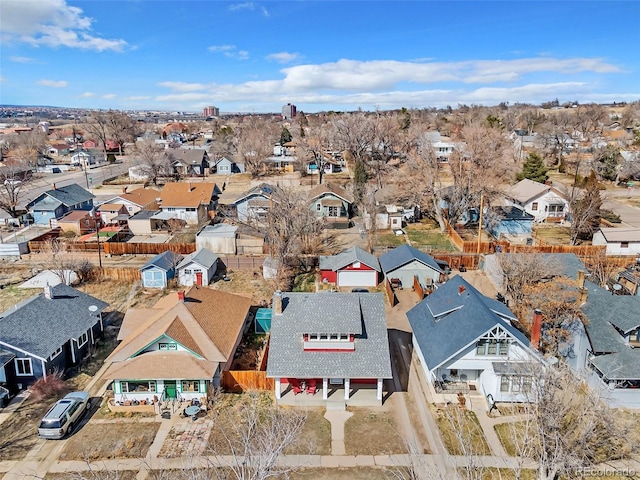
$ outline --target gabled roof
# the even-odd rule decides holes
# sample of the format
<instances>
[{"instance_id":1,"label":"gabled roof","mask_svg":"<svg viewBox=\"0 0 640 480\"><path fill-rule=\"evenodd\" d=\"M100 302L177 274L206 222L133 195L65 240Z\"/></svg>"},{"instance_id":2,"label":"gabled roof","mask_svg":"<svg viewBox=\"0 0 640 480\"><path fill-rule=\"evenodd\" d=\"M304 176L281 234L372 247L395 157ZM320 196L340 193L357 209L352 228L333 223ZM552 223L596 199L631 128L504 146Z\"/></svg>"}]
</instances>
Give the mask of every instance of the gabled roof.
<instances>
[{"instance_id":1,"label":"gabled roof","mask_svg":"<svg viewBox=\"0 0 640 480\"><path fill-rule=\"evenodd\" d=\"M143 266L139 269L143 271L149 268L158 268L163 270L168 271L175 267L182 259L182 255L176 253L171 251L166 251L162 253L157 255L150 260Z\"/></svg>"},{"instance_id":2,"label":"gabled roof","mask_svg":"<svg viewBox=\"0 0 640 480\"><path fill-rule=\"evenodd\" d=\"M45 359L72 338L77 338L98 322L100 313L109 305L94 297L61 283L51 288L53 298L48 299L41 293L6 311L0 315L0 342L25 351L32 355ZM98 307L94 312L88 309L93 306Z\"/></svg>"},{"instance_id":3,"label":"gabled roof","mask_svg":"<svg viewBox=\"0 0 640 480\"><path fill-rule=\"evenodd\" d=\"M250 197L258 196L263 198L268 199L275 193L280 190L279 187L265 183L262 183L254 187L241 194L238 198L230 203L236 204Z\"/></svg>"},{"instance_id":4,"label":"gabled roof","mask_svg":"<svg viewBox=\"0 0 640 480\"><path fill-rule=\"evenodd\" d=\"M282 299L283 309L282 315L272 314L269 355L266 375L270 377L288 377L371 378L392 378L384 301L383 295L375 293L297 293L285 292ZM354 338L355 347L354 351L305 351L303 347L303 333L346 333L355 328L360 332Z\"/></svg>"},{"instance_id":5,"label":"gabled roof","mask_svg":"<svg viewBox=\"0 0 640 480\"><path fill-rule=\"evenodd\" d=\"M157 208L156 200L159 196L159 191L152 189L139 188L129 192L123 193L118 197L111 200L117 200L117 198L120 198L138 206L142 208L153 209Z\"/></svg>"},{"instance_id":6,"label":"gabled roof","mask_svg":"<svg viewBox=\"0 0 640 480\"><path fill-rule=\"evenodd\" d=\"M380 256L379 260L383 271L386 273L392 271L409 263L414 260L418 261L440 273L444 273L443 271L433 257L411 246L404 244Z\"/></svg>"},{"instance_id":7,"label":"gabled roof","mask_svg":"<svg viewBox=\"0 0 640 480\"><path fill-rule=\"evenodd\" d=\"M521 343L524 348L528 348L529 342L525 335L511 325L510 320L516 320L516 316L502 303L483 295L460 276L455 276L406 313L413 331L414 339L419 345L429 369L434 370L463 349L474 343L483 335L498 326ZM460 294L460 287L465 288Z\"/></svg>"},{"instance_id":8,"label":"gabled roof","mask_svg":"<svg viewBox=\"0 0 640 480\"><path fill-rule=\"evenodd\" d=\"M58 223L63 222L61 223L70 222L77 222L85 219L90 216L90 212L85 210L72 210L59 219L58 218Z\"/></svg>"},{"instance_id":9,"label":"gabled roof","mask_svg":"<svg viewBox=\"0 0 640 480\"><path fill-rule=\"evenodd\" d=\"M179 343L198 357L208 361L223 362L230 360L237 340L241 334L252 302L250 298L201 287L193 287L185 293L185 302L179 300L177 293L172 293L161 299L151 309L131 309L127 311L122 326L123 334L118 336L123 340L109 357L107 361L122 362L134 357L147 354L141 352L149 345L162 338L168 337Z\"/></svg>"},{"instance_id":10,"label":"gabled roof","mask_svg":"<svg viewBox=\"0 0 640 480\"><path fill-rule=\"evenodd\" d=\"M93 194L76 184L67 185L46 191L27 204L27 208L28 208L44 200L49 199L53 200L53 203L61 204L70 207L86 202L96 197Z\"/></svg>"},{"instance_id":11,"label":"gabled roof","mask_svg":"<svg viewBox=\"0 0 640 480\"><path fill-rule=\"evenodd\" d=\"M523 179L508 190L507 195L510 198L524 205L548 192L553 190L555 194L565 199L565 196L560 192L551 186L528 179Z\"/></svg>"},{"instance_id":12,"label":"gabled roof","mask_svg":"<svg viewBox=\"0 0 640 480\"><path fill-rule=\"evenodd\" d=\"M208 161L208 152L204 149L172 149L171 154L174 158L174 160L189 165L200 165L203 160Z\"/></svg>"},{"instance_id":13,"label":"gabled roof","mask_svg":"<svg viewBox=\"0 0 640 480\"><path fill-rule=\"evenodd\" d=\"M611 227L609 228L603 227L599 229L607 242L640 242L640 229L636 228L619 228Z\"/></svg>"},{"instance_id":14,"label":"gabled roof","mask_svg":"<svg viewBox=\"0 0 640 480\"><path fill-rule=\"evenodd\" d=\"M493 206L488 208L496 217L498 220L505 221L503 220L533 221L535 217L522 209L514 206Z\"/></svg>"},{"instance_id":15,"label":"gabled roof","mask_svg":"<svg viewBox=\"0 0 640 480\"><path fill-rule=\"evenodd\" d=\"M207 269L211 268L218 260L218 255L205 248L201 248L196 251L190 254L186 257L178 264L177 268L180 269L192 263L195 263Z\"/></svg>"},{"instance_id":16,"label":"gabled roof","mask_svg":"<svg viewBox=\"0 0 640 480\"><path fill-rule=\"evenodd\" d=\"M349 203L350 204L354 202L354 197L346 190L340 186L329 183L318 185L311 190L308 197L310 202L315 199L324 195L333 195Z\"/></svg>"},{"instance_id":17,"label":"gabled roof","mask_svg":"<svg viewBox=\"0 0 640 480\"><path fill-rule=\"evenodd\" d=\"M103 212L118 212L124 208L126 209L126 208L123 204L115 203L103 203L105 204L101 204L98 208L98 211Z\"/></svg>"},{"instance_id":18,"label":"gabled roof","mask_svg":"<svg viewBox=\"0 0 640 480\"><path fill-rule=\"evenodd\" d=\"M140 210L128 219L129 221L136 220L148 220L150 219L160 212L160 210Z\"/></svg>"},{"instance_id":19,"label":"gabled roof","mask_svg":"<svg viewBox=\"0 0 640 480\"><path fill-rule=\"evenodd\" d=\"M132 358L125 362L116 362L111 364L102 376L107 379L119 379L140 380L174 378L182 378L186 375L194 379L212 379L220 363L200 359L187 352L179 351L174 352L154 351Z\"/></svg>"},{"instance_id":20,"label":"gabled roof","mask_svg":"<svg viewBox=\"0 0 640 480\"><path fill-rule=\"evenodd\" d=\"M354 263L355 262L360 262L369 267L379 272L381 271L380 265L378 259L374 256L358 247L354 246L348 249L343 251L336 255L330 256L319 256L319 266L321 270L329 270L336 271Z\"/></svg>"},{"instance_id":21,"label":"gabled roof","mask_svg":"<svg viewBox=\"0 0 640 480\"><path fill-rule=\"evenodd\" d=\"M215 183L187 182L177 182L173 183L166 183L159 195L161 199L161 208L166 208L170 207L175 208L196 208L202 205L208 205L214 197L220 194L221 192Z\"/></svg>"}]
</instances>

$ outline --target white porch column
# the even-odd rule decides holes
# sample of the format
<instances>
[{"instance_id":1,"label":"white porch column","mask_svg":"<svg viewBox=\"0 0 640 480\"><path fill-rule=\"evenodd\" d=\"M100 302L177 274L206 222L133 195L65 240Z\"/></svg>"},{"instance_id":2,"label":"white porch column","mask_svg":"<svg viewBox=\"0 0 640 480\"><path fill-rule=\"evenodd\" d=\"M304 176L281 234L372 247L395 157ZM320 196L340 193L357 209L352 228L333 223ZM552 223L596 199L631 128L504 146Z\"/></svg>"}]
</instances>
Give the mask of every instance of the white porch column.
<instances>
[{"instance_id":1,"label":"white porch column","mask_svg":"<svg viewBox=\"0 0 640 480\"><path fill-rule=\"evenodd\" d=\"M344 396L345 400L349 400L350 394L350 380L349 378L345 378L344 381L345 394Z\"/></svg>"},{"instance_id":2,"label":"white porch column","mask_svg":"<svg viewBox=\"0 0 640 480\"><path fill-rule=\"evenodd\" d=\"M322 395L323 400L327 400L328 398L328 378L323 378Z\"/></svg>"},{"instance_id":3,"label":"white porch column","mask_svg":"<svg viewBox=\"0 0 640 480\"><path fill-rule=\"evenodd\" d=\"M276 398L278 401L281 397L281 379L278 377L276 377L275 380L275 392Z\"/></svg>"},{"instance_id":4,"label":"white porch column","mask_svg":"<svg viewBox=\"0 0 640 480\"><path fill-rule=\"evenodd\" d=\"M376 395L377 400L382 401L383 389L383 380L382 378L378 378L377 381L377 397Z\"/></svg>"},{"instance_id":5,"label":"white porch column","mask_svg":"<svg viewBox=\"0 0 640 480\"><path fill-rule=\"evenodd\" d=\"M75 339L72 338L69 343L70 344L72 359L72 364L75 364L76 361L75 356L75 350L73 344L73 343ZM77 340L76 343L77 345Z\"/></svg>"}]
</instances>

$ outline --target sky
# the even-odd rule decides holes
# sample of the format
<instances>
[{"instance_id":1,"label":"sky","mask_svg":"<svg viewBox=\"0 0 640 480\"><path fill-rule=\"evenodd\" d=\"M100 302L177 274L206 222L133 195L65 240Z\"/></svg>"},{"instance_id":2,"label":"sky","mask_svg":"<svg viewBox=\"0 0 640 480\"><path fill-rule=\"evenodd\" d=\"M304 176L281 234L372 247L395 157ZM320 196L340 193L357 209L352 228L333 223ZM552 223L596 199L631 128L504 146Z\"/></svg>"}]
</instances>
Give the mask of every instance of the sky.
<instances>
[{"instance_id":1,"label":"sky","mask_svg":"<svg viewBox=\"0 0 640 480\"><path fill-rule=\"evenodd\" d=\"M502 102L537 104L551 100L605 103L640 100L640 1L462 1L292 1L257 2L138 0L0 0L0 105L38 105L85 108L197 112L211 104L224 112L280 112L283 104L292 103L305 112L441 107L463 104L496 105Z\"/></svg>"}]
</instances>

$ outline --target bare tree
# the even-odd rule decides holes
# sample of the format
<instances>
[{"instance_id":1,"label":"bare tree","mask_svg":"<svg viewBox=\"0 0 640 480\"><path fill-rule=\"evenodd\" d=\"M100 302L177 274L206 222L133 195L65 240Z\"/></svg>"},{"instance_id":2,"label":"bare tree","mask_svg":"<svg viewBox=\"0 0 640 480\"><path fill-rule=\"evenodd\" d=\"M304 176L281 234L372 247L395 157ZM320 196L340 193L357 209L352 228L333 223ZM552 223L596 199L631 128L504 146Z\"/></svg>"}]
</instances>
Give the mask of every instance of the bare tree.
<instances>
[{"instance_id":1,"label":"bare tree","mask_svg":"<svg viewBox=\"0 0 640 480\"><path fill-rule=\"evenodd\" d=\"M92 270L90 263L86 258L77 256L77 255L67 251L63 242L59 239L54 238L46 241L44 246L40 252L44 259L41 263L44 268L51 271L66 285L71 285L73 278L73 273L78 274L80 278L87 278L90 274Z\"/></svg>"},{"instance_id":2,"label":"bare tree","mask_svg":"<svg viewBox=\"0 0 640 480\"><path fill-rule=\"evenodd\" d=\"M136 142L135 149L135 154L141 162L142 167L154 185L157 185L157 181L160 176L165 175L170 171L170 158L166 151L162 146L157 144L153 139L150 138Z\"/></svg>"},{"instance_id":3,"label":"bare tree","mask_svg":"<svg viewBox=\"0 0 640 480\"><path fill-rule=\"evenodd\" d=\"M508 297L512 300L515 307L522 304L526 294L526 288L530 286L535 285L546 279L550 279L557 274L558 265L551 261L543 255L535 253L531 254L517 254L501 253L496 255L499 272L501 277L503 290Z\"/></svg>"},{"instance_id":4,"label":"bare tree","mask_svg":"<svg viewBox=\"0 0 640 480\"><path fill-rule=\"evenodd\" d=\"M576 245L579 240L591 239L594 233L600 225L601 209L603 202L595 172L592 171L590 175L586 180L584 190L579 189L574 185L567 193L571 212L570 235L570 241L571 245Z\"/></svg>"},{"instance_id":5,"label":"bare tree","mask_svg":"<svg viewBox=\"0 0 640 480\"><path fill-rule=\"evenodd\" d=\"M302 164L306 160L313 160L318 170L318 184L322 184L323 177L325 168L329 160L326 151L330 144L330 136L329 127L325 125L315 125L304 128L305 136L300 136L296 141L296 152Z\"/></svg>"},{"instance_id":6,"label":"bare tree","mask_svg":"<svg viewBox=\"0 0 640 480\"><path fill-rule=\"evenodd\" d=\"M123 154L122 148L125 143L134 141L137 131L136 124L131 117L124 112L110 110L106 116L106 121L108 126L108 130L113 139L118 143L119 155Z\"/></svg>"},{"instance_id":7,"label":"bare tree","mask_svg":"<svg viewBox=\"0 0 640 480\"><path fill-rule=\"evenodd\" d=\"M279 134L275 131L274 125L263 120L258 117L251 117L242 124L236 132L236 148L239 158L245 163L245 171L251 173L254 177L259 175L262 171L264 167L264 161L273 151L273 147Z\"/></svg>"},{"instance_id":8,"label":"bare tree","mask_svg":"<svg viewBox=\"0 0 640 480\"><path fill-rule=\"evenodd\" d=\"M105 161L107 157L107 143L110 137L111 130L110 123L110 112L99 111L95 111L90 116L85 125L86 130L102 145Z\"/></svg>"},{"instance_id":9,"label":"bare tree","mask_svg":"<svg viewBox=\"0 0 640 480\"><path fill-rule=\"evenodd\" d=\"M20 212L19 205L24 192L26 192L26 188L31 180L29 163L29 159L22 156L24 148L20 147L13 151L13 158L6 160L0 167L0 207L8 213L14 218L17 218Z\"/></svg>"}]
</instances>

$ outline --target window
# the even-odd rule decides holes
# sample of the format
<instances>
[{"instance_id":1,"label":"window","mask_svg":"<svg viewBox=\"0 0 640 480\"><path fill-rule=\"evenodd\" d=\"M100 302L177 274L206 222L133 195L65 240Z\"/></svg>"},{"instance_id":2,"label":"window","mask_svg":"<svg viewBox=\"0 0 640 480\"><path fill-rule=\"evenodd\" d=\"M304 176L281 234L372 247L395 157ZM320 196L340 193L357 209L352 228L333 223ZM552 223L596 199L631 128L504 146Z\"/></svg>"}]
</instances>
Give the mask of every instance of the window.
<instances>
[{"instance_id":1,"label":"window","mask_svg":"<svg viewBox=\"0 0 640 480\"><path fill-rule=\"evenodd\" d=\"M196 210L196 208L190 207L185 209L187 210L185 211L190 212L195 212Z\"/></svg>"},{"instance_id":2,"label":"window","mask_svg":"<svg viewBox=\"0 0 640 480\"><path fill-rule=\"evenodd\" d=\"M532 381L532 377L524 376L526 377L522 377L522 392L527 393L531 392Z\"/></svg>"},{"instance_id":3,"label":"window","mask_svg":"<svg viewBox=\"0 0 640 480\"><path fill-rule=\"evenodd\" d=\"M175 343L159 343L159 350L177 350L177 344Z\"/></svg>"},{"instance_id":4,"label":"window","mask_svg":"<svg viewBox=\"0 0 640 480\"><path fill-rule=\"evenodd\" d=\"M121 387L122 393L150 392L156 392L156 381L121 381Z\"/></svg>"},{"instance_id":5,"label":"window","mask_svg":"<svg viewBox=\"0 0 640 480\"><path fill-rule=\"evenodd\" d=\"M309 340L318 340L319 337L318 334L309 334Z\"/></svg>"},{"instance_id":6,"label":"window","mask_svg":"<svg viewBox=\"0 0 640 480\"><path fill-rule=\"evenodd\" d=\"M185 269L184 272L185 275L191 275L193 273L191 269Z\"/></svg>"},{"instance_id":7,"label":"window","mask_svg":"<svg viewBox=\"0 0 640 480\"><path fill-rule=\"evenodd\" d=\"M320 203L317 203L316 205L316 209L317 211L321 211L321 207L322 208Z\"/></svg>"},{"instance_id":8,"label":"window","mask_svg":"<svg viewBox=\"0 0 640 480\"><path fill-rule=\"evenodd\" d=\"M339 210L337 206L332 206L328 207L328 216L332 217L336 217L339 216Z\"/></svg>"},{"instance_id":9,"label":"window","mask_svg":"<svg viewBox=\"0 0 640 480\"><path fill-rule=\"evenodd\" d=\"M51 360L52 360L61 354L63 350L63 347L61 346L54 352L53 352L49 358Z\"/></svg>"},{"instance_id":10,"label":"window","mask_svg":"<svg viewBox=\"0 0 640 480\"><path fill-rule=\"evenodd\" d=\"M496 327L478 340L476 346L476 355L481 356L487 355L496 356L507 356L509 352L510 339L507 333L498 327Z\"/></svg>"},{"instance_id":11,"label":"window","mask_svg":"<svg viewBox=\"0 0 640 480\"><path fill-rule=\"evenodd\" d=\"M500 392L509 392L510 380L511 379L507 376L502 376L501 379L500 388Z\"/></svg>"},{"instance_id":12,"label":"window","mask_svg":"<svg viewBox=\"0 0 640 480\"><path fill-rule=\"evenodd\" d=\"M629 242L621 242L620 247L623 248L629 248Z\"/></svg>"},{"instance_id":13,"label":"window","mask_svg":"<svg viewBox=\"0 0 640 480\"><path fill-rule=\"evenodd\" d=\"M531 207L532 211L537 211L538 209L538 202L533 202Z\"/></svg>"},{"instance_id":14,"label":"window","mask_svg":"<svg viewBox=\"0 0 640 480\"><path fill-rule=\"evenodd\" d=\"M320 339L321 341L325 341L328 340L328 335L326 334L320 334Z\"/></svg>"},{"instance_id":15,"label":"window","mask_svg":"<svg viewBox=\"0 0 640 480\"><path fill-rule=\"evenodd\" d=\"M78 348L79 348L85 345L88 341L88 336L86 332L85 332L77 338L77 340Z\"/></svg>"},{"instance_id":16,"label":"window","mask_svg":"<svg viewBox=\"0 0 640 480\"><path fill-rule=\"evenodd\" d=\"M333 340L338 340L339 337L338 334L331 334L330 336L330 340L335 341Z\"/></svg>"},{"instance_id":17,"label":"window","mask_svg":"<svg viewBox=\"0 0 640 480\"><path fill-rule=\"evenodd\" d=\"M15 360L16 376L29 376L33 375L31 360L30 358L16 358Z\"/></svg>"},{"instance_id":18,"label":"window","mask_svg":"<svg viewBox=\"0 0 640 480\"><path fill-rule=\"evenodd\" d=\"M199 386L200 382L197 380L186 380L181 382L182 388L182 392L199 392Z\"/></svg>"},{"instance_id":19,"label":"window","mask_svg":"<svg viewBox=\"0 0 640 480\"><path fill-rule=\"evenodd\" d=\"M345 341L349 340L349 335L345 334L340 334L340 339L341 341Z\"/></svg>"},{"instance_id":20,"label":"window","mask_svg":"<svg viewBox=\"0 0 640 480\"><path fill-rule=\"evenodd\" d=\"M310 333L305 335L305 341L321 341L325 342L326 341L335 342L342 341L340 342L350 341L350 334L326 334Z\"/></svg>"}]
</instances>

